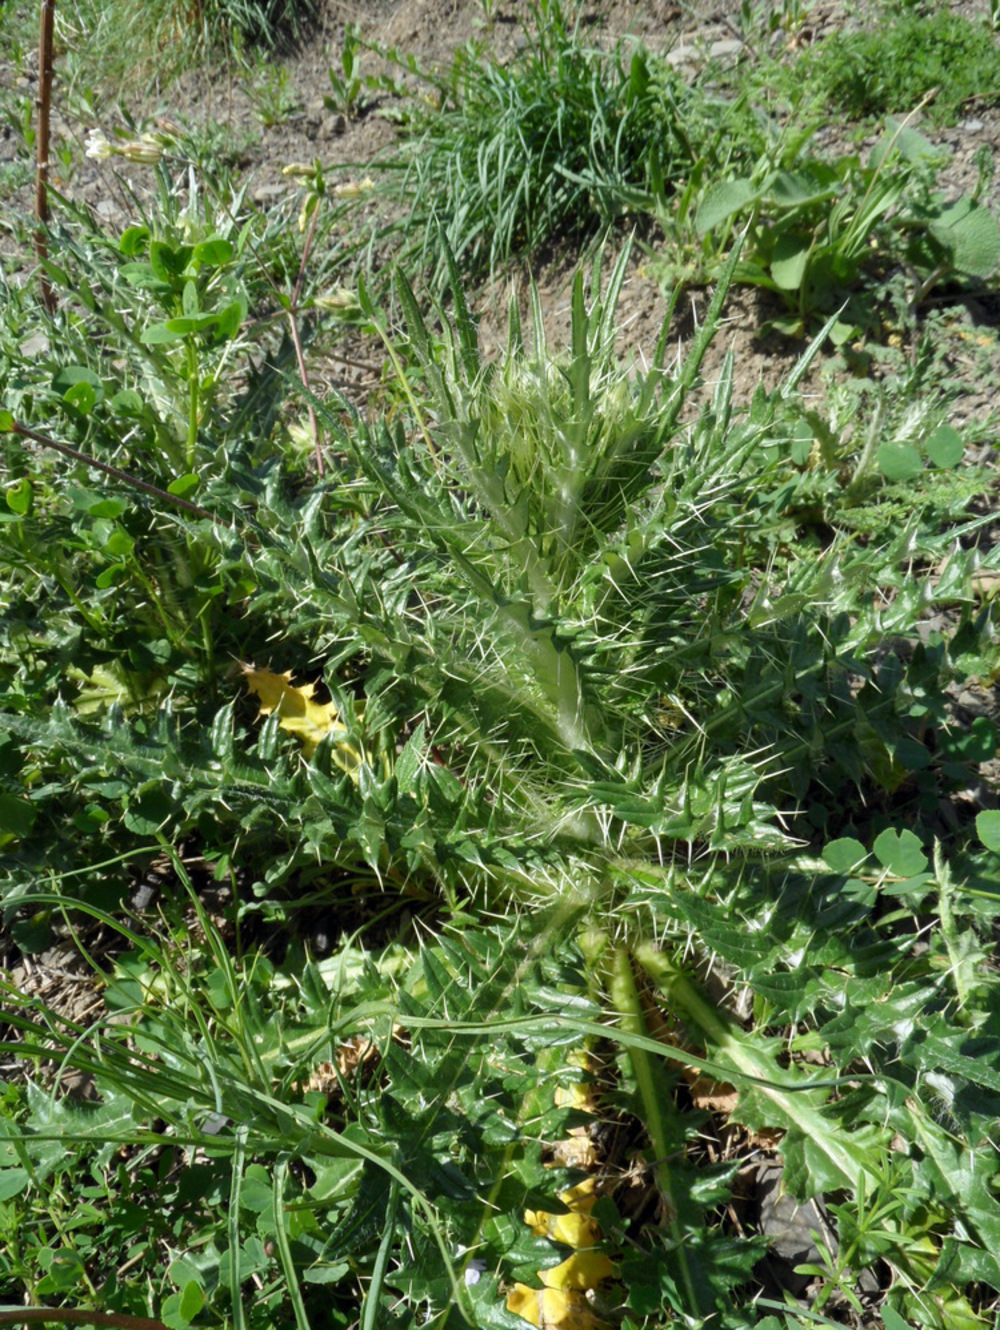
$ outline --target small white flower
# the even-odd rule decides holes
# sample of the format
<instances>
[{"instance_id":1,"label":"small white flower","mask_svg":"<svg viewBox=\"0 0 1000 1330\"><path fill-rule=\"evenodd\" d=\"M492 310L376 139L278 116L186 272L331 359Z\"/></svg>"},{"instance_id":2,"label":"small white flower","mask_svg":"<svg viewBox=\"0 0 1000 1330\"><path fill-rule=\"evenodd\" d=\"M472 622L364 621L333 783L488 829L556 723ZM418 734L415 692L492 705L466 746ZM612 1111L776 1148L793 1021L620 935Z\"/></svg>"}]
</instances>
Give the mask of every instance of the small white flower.
<instances>
[{"instance_id":1,"label":"small white flower","mask_svg":"<svg viewBox=\"0 0 1000 1330\"><path fill-rule=\"evenodd\" d=\"M115 149L100 128L90 129L87 136L85 152L88 157L100 160L108 159L115 155Z\"/></svg>"},{"instance_id":2,"label":"small white flower","mask_svg":"<svg viewBox=\"0 0 1000 1330\"><path fill-rule=\"evenodd\" d=\"M337 197L344 198L355 198L375 189L375 185L371 177L367 177L359 182L348 182L335 186L331 192Z\"/></svg>"},{"instance_id":3,"label":"small white flower","mask_svg":"<svg viewBox=\"0 0 1000 1330\"><path fill-rule=\"evenodd\" d=\"M141 140L126 140L112 150L127 160L135 163L146 164L156 164L161 160L163 148L154 142L148 142L145 135Z\"/></svg>"},{"instance_id":4,"label":"small white flower","mask_svg":"<svg viewBox=\"0 0 1000 1330\"><path fill-rule=\"evenodd\" d=\"M316 306L325 310L342 313L346 311L355 311L360 309L357 294L348 287L338 286L321 295L316 297L314 302Z\"/></svg>"},{"instance_id":5,"label":"small white flower","mask_svg":"<svg viewBox=\"0 0 1000 1330\"><path fill-rule=\"evenodd\" d=\"M136 163L155 164L160 160L164 148L155 135L144 134L141 139L127 140L117 143L111 142L100 128L89 130L85 150L88 157L99 160L106 160L117 156Z\"/></svg>"}]
</instances>

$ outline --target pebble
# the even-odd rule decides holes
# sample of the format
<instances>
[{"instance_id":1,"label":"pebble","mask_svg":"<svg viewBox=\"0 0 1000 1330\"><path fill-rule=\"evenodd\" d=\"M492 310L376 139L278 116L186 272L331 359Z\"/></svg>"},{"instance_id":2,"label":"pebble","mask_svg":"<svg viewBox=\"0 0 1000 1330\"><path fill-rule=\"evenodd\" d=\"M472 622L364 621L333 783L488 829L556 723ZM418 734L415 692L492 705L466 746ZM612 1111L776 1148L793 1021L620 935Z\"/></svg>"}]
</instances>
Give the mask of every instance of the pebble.
<instances>
[{"instance_id":1,"label":"pebble","mask_svg":"<svg viewBox=\"0 0 1000 1330\"><path fill-rule=\"evenodd\" d=\"M687 45L676 47L667 54L666 59L671 66L702 63L706 57L712 59L723 59L737 56L744 48L744 43L737 39L714 40L708 47Z\"/></svg>"},{"instance_id":2,"label":"pebble","mask_svg":"<svg viewBox=\"0 0 1000 1330\"><path fill-rule=\"evenodd\" d=\"M288 190L288 186L281 183L260 184L255 188L252 196L255 202L262 204L270 203L285 196Z\"/></svg>"}]
</instances>

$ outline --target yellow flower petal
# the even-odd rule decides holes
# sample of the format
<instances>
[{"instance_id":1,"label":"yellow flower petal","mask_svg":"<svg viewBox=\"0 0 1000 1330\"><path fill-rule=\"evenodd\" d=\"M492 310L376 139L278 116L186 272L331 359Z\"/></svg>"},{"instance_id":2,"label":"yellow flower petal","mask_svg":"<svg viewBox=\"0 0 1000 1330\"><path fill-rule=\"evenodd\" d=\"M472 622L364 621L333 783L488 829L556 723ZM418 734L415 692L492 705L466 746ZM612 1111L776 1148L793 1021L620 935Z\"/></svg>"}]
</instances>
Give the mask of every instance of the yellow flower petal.
<instances>
[{"instance_id":1,"label":"yellow flower petal","mask_svg":"<svg viewBox=\"0 0 1000 1330\"><path fill-rule=\"evenodd\" d=\"M590 1247L600 1240L600 1232L597 1223L587 1215L573 1212L557 1215L542 1211L525 1211L523 1220L537 1236L546 1236L555 1241L574 1248Z\"/></svg>"},{"instance_id":2,"label":"yellow flower petal","mask_svg":"<svg viewBox=\"0 0 1000 1330\"><path fill-rule=\"evenodd\" d=\"M548 1288L537 1291L519 1283L508 1293L507 1308L541 1330L609 1330L607 1323L600 1320L592 1311L583 1294L572 1290L565 1291Z\"/></svg>"},{"instance_id":3,"label":"yellow flower petal","mask_svg":"<svg viewBox=\"0 0 1000 1330\"><path fill-rule=\"evenodd\" d=\"M541 1323L541 1309L540 1292L525 1285L518 1283L509 1291L506 1301L506 1308L538 1328Z\"/></svg>"},{"instance_id":4,"label":"yellow flower petal","mask_svg":"<svg viewBox=\"0 0 1000 1330\"><path fill-rule=\"evenodd\" d=\"M568 1086L555 1087L554 1096L554 1102L557 1107L564 1107L573 1108L592 1115L596 1114L597 1104L592 1084L579 1082Z\"/></svg>"},{"instance_id":5,"label":"yellow flower petal","mask_svg":"<svg viewBox=\"0 0 1000 1330\"><path fill-rule=\"evenodd\" d=\"M604 1280L609 1278L614 1274L615 1268L612 1262L604 1253L585 1248L575 1252L559 1265L543 1271L538 1272L541 1282L551 1289L574 1289L583 1291L595 1288Z\"/></svg>"}]
</instances>

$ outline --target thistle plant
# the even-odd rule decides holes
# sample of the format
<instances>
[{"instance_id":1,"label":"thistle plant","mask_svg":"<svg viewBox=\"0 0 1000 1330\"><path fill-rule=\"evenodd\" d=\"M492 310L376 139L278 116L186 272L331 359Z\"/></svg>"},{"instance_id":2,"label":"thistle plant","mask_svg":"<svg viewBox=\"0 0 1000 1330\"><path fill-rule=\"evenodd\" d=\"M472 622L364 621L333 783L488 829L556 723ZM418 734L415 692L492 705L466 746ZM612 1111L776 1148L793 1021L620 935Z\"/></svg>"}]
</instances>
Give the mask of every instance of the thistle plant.
<instances>
[{"instance_id":1,"label":"thistle plant","mask_svg":"<svg viewBox=\"0 0 1000 1330\"><path fill-rule=\"evenodd\" d=\"M927 796L972 773L997 733L927 747L927 727L948 731L932 700L961 659L996 660L989 615L976 609L974 577L997 562L974 548L985 518L966 513L972 490L952 485L898 523L899 484L922 494L957 457L929 416L884 455L799 398L796 387L823 343L822 331L779 390L734 403L732 356L709 386L699 376L739 255L735 253L687 358L667 364L668 321L648 370L618 363L615 313L630 254L575 277L568 348L549 347L537 293L526 321L513 303L505 355L487 363L448 247L452 312L426 315L402 273L394 281L398 326L361 280L357 303L393 368L382 413L302 392L334 446L330 473L307 485L259 457L206 480L196 496L209 517L154 507L158 519L208 551L248 677L268 690L263 716L208 655L216 696L189 685L165 706L130 699L85 711L64 681L65 649L28 620L24 594L9 614L1 723L13 791L0 810L9 847L4 906L26 948L86 917L120 931L130 950L104 978L128 1023L73 1029L20 1002L11 1022L31 1057L87 1067L109 1103L118 1090L138 1116L116 1135L155 1149L179 1140L222 1161L230 1213L200 1267L195 1221L174 1217L186 1247L168 1278L185 1307L255 1325L234 1269L264 1281L260 1324L308 1323L319 1285L342 1325L401 1304L433 1324L511 1323L512 1309L564 1306L566 1270L591 1269L610 1321L745 1324L743 1293L764 1244L729 1234L722 1219L739 1158L703 1167L695 1148L705 1121L679 1108L685 1067L734 1087L729 1119L753 1133L778 1133L787 1187L798 1197L828 1195L842 1244L823 1269L827 1298L884 1264L890 1312L931 1326L982 1325L1000 1210L988 1189L995 1094L987 994L971 958L987 955L995 827L930 856L918 831L841 822L828 838L809 817L823 790L848 810L914 785ZM580 1177L545 1153L577 1119L551 1096L552 1081L578 1083L582 1051L611 1046L604 1112L639 1125L636 1153L657 1219L628 1220L609 1172L594 1206L592 1256L574 1261L549 1221ZM208 947L178 962L193 919L167 905L158 941L117 919L131 859L155 847L165 855ZM308 906L359 922L319 965L295 942L284 968L243 953L243 932ZM60 497L12 483L3 533L8 564L62 514ZM231 891L236 960L208 917L179 847L198 847L204 879ZM30 1177L45 1138L38 1102L21 1105L6 1164ZM66 575L47 592L91 651L102 627ZM708 994L700 974L715 960L753 999L745 1021ZM965 606L950 641L919 641L918 616L931 605ZM81 509L96 542L114 513ZM909 660L880 651L889 632L911 645ZM205 578L177 601L201 604ZM12 645L30 633L31 659Z\"/></svg>"}]
</instances>

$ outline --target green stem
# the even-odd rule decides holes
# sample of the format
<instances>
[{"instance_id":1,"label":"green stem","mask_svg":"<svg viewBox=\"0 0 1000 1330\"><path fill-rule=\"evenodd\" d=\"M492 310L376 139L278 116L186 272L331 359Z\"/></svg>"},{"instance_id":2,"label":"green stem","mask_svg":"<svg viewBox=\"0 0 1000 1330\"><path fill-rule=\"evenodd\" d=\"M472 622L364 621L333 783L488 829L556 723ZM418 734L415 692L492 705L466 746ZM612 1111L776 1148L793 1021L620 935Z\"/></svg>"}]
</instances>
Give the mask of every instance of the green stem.
<instances>
[{"instance_id":1,"label":"green stem","mask_svg":"<svg viewBox=\"0 0 1000 1330\"><path fill-rule=\"evenodd\" d=\"M669 996L672 1008L690 1020L717 1054L722 1064L758 1082L758 1091L770 1100L776 1115L776 1125L795 1128L823 1152L831 1165L856 1193L867 1184L869 1190L878 1180L876 1164L868 1148L855 1141L821 1112L822 1100L814 1089L806 1089L801 1076L792 1068L782 1068L768 1051L755 1046L753 1040L704 997L693 982L665 955L648 943L635 948L636 959L660 990Z\"/></svg>"},{"instance_id":2,"label":"green stem","mask_svg":"<svg viewBox=\"0 0 1000 1330\"><path fill-rule=\"evenodd\" d=\"M686 1236L673 1195L669 1157L673 1150L666 1118L671 1102L669 1087L665 1085L661 1067L645 1049L636 1045L629 1045L628 1053L643 1109L643 1117L652 1147L654 1176L664 1205L689 1312L699 1319L712 1309L702 1305L687 1258L685 1243ZM648 1033L633 972L631 956L627 949L619 948L614 951L609 987L612 1004L618 1014L620 1027L628 1034L645 1037Z\"/></svg>"},{"instance_id":3,"label":"green stem","mask_svg":"<svg viewBox=\"0 0 1000 1330\"><path fill-rule=\"evenodd\" d=\"M199 416L199 400L200 390L197 348L193 337L189 336L186 340L187 373L189 392L189 407L188 428L186 444L186 463L188 471L193 471L196 457Z\"/></svg>"},{"instance_id":4,"label":"green stem","mask_svg":"<svg viewBox=\"0 0 1000 1330\"><path fill-rule=\"evenodd\" d=\"M15 1326L38 1323L57 1323L70 1325L120 1327L124 1330L169 1330L163 1321L124 1313L110 1313L64 1308L22 1307L14 1309L0 1309L0 1326Z\"/></svg>"}]
</instances>

